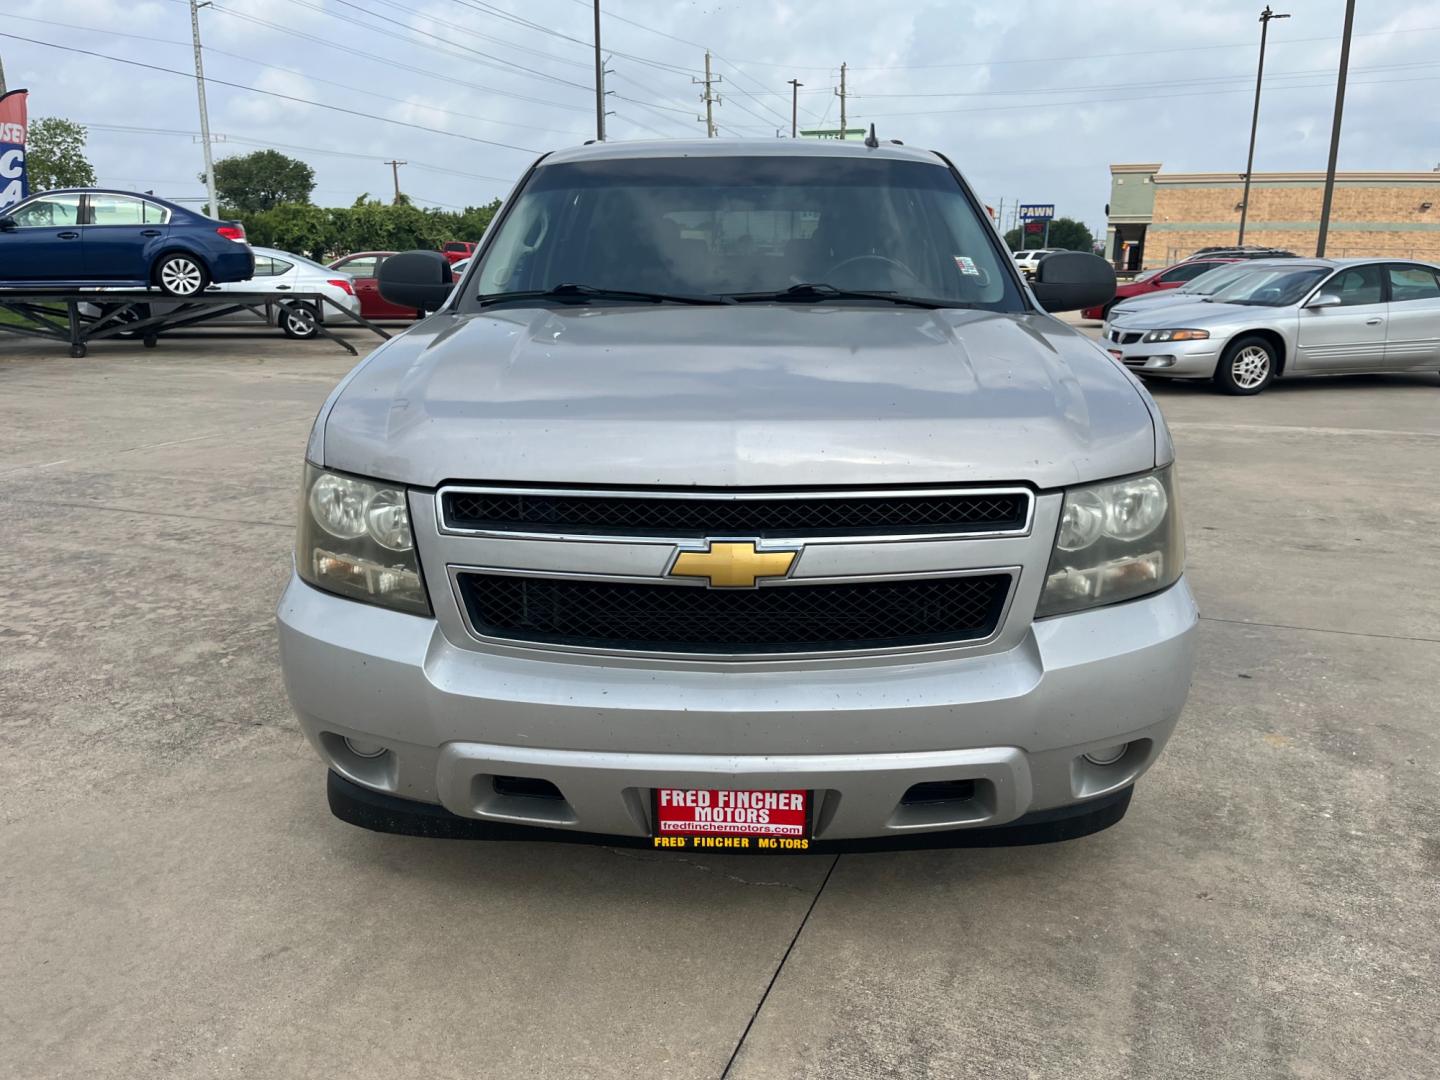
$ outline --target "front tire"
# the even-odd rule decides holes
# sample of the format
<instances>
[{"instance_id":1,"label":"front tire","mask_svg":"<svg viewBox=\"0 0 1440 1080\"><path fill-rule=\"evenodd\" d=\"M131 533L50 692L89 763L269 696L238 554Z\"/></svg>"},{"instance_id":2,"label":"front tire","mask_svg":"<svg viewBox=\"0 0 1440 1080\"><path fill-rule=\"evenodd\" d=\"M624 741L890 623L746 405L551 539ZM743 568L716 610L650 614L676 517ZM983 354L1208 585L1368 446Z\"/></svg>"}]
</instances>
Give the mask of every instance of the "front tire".
<instances>
[{"instance_id":1,"label":"front tire","mask_svg":"<svg viewBox=\"0 0 1440 1080\"><path fill-rule=\"evenodd\" d=\"M1238 338L1225 351L1212 378L1219 391L1232 395L1249 396L1260 393L1273 382L1279 367L1279 358L1275 346L1265 338L1254 336Z\"/></svg>"},{"instance_id":2,"label":"front tire","mask_svg":"<svg viewBox=\"0 0 1440 1080\"><path fill-rule=\"evenodd\" d=\"M288 338L304 340L316 338L320 335L319 318L313 307L306 303L295 303L281 306L278 319L281 330Z\"/></svg>"},{"instance_id":3,"label":"front tire","mask_svg":"<svg viewBox=\"0 0 1440 1080\"><path fill-rule=\"evenodd\" d=\"M196 257L183 253L173 253L162 258L155 268L154 281L166 295L184 298L193 297L203 292L210 282L209 276L204 266Z\"/></svg>"}]
</instances>

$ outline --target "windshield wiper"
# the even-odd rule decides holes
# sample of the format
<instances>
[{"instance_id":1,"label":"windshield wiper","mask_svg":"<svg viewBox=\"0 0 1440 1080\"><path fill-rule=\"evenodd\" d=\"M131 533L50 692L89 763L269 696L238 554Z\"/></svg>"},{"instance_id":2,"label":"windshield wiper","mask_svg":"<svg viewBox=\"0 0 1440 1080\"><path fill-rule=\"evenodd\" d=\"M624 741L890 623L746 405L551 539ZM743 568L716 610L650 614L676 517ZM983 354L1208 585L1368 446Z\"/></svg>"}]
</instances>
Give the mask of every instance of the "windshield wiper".
<instances>
[{"instance_id":1,"label":"windshield wiper","mask_svg":"<svg viewBox=\"0 0 1440 1080\"><path fill-rule=\"evenodd\" d=\"M783 301L788 300L805 301L809 300L818 301L833 299L856 299L873 300L928 309L940 309L950 307L969 307L974 305L958 302L909 296L893 292L850 290L819 282L807 282L794 285L784 290L769 292L728 294L736 301L743 302Z\"/></svg>"},{"instance_id":2,"label":"windshield wiper","mask_svg":"<svg viewBox=\"0 0 1440 1080\"><path fill-rule=\"evenodd\" d=\"M543 290L531 290L484 294L478 297L481 305L486 307L503 302L517 302L538 299L550 299L573 302L583 302L593 300L622 300L655 303L675 303L697 305L734 304L734 300L718 294L681 294L613 289L604 287L565 282Z\"/></svg>"}]
</instances>

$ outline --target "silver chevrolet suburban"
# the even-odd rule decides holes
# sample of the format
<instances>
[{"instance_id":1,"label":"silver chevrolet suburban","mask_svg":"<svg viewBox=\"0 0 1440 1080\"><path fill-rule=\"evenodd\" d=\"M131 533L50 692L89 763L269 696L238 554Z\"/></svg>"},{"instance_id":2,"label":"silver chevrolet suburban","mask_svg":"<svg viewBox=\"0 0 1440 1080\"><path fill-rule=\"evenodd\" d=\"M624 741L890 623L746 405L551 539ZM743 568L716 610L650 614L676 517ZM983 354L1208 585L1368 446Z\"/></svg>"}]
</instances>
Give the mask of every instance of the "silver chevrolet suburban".
<instances>
[{"instance_id":1,"label":"silver chevrolet suburban","mask_svg":"<svg viewBox=\"0 0 1440 1080\"><path fill-rule=\"evenodd\" d=\"M304 731L328 767L329 806L340 818L372 829L428 836L545 839L766 852L1028 843L1082 836L1117 822L1178 721L1190 680L1197 609L1183 575L1183 539L1170 435L1139 381L1094 343L1045 313L1107 302L1115 285L1107 264L1087 254L1054 253L1024 282L982 206L949 160L872 138L864 142L714 141L591 145L542 156L520 180L458 285L440 253L408 252L386 261L379 287L391 302L434 312L375 351L340 383L317 415L306 452L294 572L277 610L285 682Z\"/></svg>"}]
</instances>

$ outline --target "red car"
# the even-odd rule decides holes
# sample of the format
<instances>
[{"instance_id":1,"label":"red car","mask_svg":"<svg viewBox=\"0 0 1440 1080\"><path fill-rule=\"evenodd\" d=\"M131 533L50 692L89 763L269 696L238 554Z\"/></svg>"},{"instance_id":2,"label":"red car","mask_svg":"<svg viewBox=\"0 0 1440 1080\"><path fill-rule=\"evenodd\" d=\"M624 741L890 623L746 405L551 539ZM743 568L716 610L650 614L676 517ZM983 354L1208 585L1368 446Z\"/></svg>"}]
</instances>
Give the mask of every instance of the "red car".
<instances>
[{"instance_id":1,"label":"red car","mask_svg":"<svg viewBox=\"0 0 1440 1080\"><path fill-rule=\"evenodd\" d=\"M1117 286L1114 299L1106 305L1083 309L1080 317L1089 320L1104 320L1113 305L1131 297L1162 290L1175 288L1217 267L1240 260L1232 258L1193 258L1156 271L1146 272L1132 281Z\"/></svg>"},{"instance_id":2,"label":"red car","mask_svg":"<svg viewBox=\"0 0 1440 1080\"><path fill-rule=\"evenodd\" d=\"M360 315L367 319L416 319L419 314L416 310L397 306L386 301L379 293L377 279L378 268L393 252L362 252L345 256L329 264L331 269L345 271L353 276L355 292L360 301Z\"/></svg>"},{"instance_id":3,"label":"red car","mask_svg":"<svg viewBox=\"0 0 1440 1080\"><path fill-rule=\"evenodd\" d=\"M475 252L477 245L473 242L466 242L455 241L442 244L441 252L452 264L462 259L471 257Z\"/></svg>"}]
</instances>

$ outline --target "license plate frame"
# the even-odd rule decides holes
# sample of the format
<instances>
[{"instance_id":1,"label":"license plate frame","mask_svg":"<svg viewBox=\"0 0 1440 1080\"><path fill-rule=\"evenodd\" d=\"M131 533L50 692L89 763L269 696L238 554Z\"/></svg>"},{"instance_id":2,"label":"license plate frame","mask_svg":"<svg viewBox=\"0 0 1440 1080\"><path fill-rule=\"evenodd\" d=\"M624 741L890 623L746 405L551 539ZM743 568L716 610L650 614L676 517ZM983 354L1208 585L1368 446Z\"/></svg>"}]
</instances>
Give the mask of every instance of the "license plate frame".
<instances>
[{"instance_id":1,"label":"license plate frame","mask_svg":"<svg viewBox=\"0 0 1440 1080\"><path fill-rule=\"evenodd\" d=\"M720 789L652 788L650 794L652 848L658 850L755 853L803 852L809 850L813 842L815 791L810 789ZM662 805L662 792L671 792L683 796L708 796L707 809L738 811L760 808L724 806L720 796L746 796L745 802L754 802L757 796L800 796L802 805L799 811L785 807L763 808L780 815L780 821L765 823L735 822L709 822L709 829L700 821L686 821L684 811L699 809L696 803Z\"/></svg>"}]
</instances>

